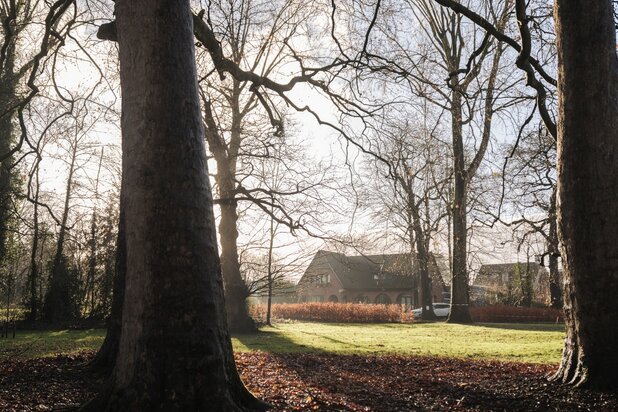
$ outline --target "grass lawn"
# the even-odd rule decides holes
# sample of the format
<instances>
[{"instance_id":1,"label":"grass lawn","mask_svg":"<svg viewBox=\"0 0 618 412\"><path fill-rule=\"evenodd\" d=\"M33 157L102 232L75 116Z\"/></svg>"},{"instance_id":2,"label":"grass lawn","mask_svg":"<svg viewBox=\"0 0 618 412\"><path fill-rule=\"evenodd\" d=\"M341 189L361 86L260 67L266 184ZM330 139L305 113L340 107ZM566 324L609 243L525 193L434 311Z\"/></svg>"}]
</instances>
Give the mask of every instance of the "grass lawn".
<instances>
[{"instance_id":1,"label":"grass lawn","mask_svg":"<svg viewBox=\"0 0 618 412\"><path fill-rule=\"evenodd\" d=\"M236 335L233 339L234 350L242 352L253 351L280 352L322 352L365 355L374 354L428 355L452 357L552 364L559 362L563 343L564 325L540 324L477 324L472 326L441 323L409 324L335 324L298 322L278 324L273 327L265 327L258 334ZM76 331L26 331L18 332L16 339L0 339L0 360L13 357L29 358L76 352L87 349L97 349L104 338L105 330L80 330Z\"/></svg>"},{"instance_id":2,"label":"grass lawn","mask_svg":"<svg viewBox=\"0 0 618 412\"><path fill-rule=\"evenodd\" d=\"M103 341L106 331L103 329L91 329L87 330L33 331L17 331L15 339L11 338L0 338L0 363L3 359L10 358L18 358L25 359L52 356L58 354L69 354L79 352L85 350L94 350L99 348Z\"/></svg>"},{"instance_id":3,"label":"grass lawn","mask_svg":"<svg viewBox=\"0 0 618 412\"><path fill-rule=\"evenodd\" d=\"M564 326L549 324L489 324L461 325L441 323L399 324L336 324L301 322L282 324L263 328L259 334L243 335L235 335L233 342L236 351L305 352L309 351L364 355L373 354L429 355L460 358L493 359L508 361L553 364L560 361L564 336Z\"/></svg>"}]
</instances>

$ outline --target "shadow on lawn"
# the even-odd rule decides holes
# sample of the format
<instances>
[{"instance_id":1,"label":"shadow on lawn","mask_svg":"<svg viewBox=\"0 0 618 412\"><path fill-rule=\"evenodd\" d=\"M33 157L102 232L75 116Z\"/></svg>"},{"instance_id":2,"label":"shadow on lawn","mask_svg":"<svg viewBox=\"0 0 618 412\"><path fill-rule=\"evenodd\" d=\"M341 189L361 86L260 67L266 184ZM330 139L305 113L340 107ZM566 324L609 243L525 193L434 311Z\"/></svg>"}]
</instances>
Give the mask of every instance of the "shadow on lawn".
<instances>
[{"instance_id":1,"label":"shadow on lawn","mask_svg":"<svg viewBox=\"0 0 618 412\"><path fill-rule=\"evenodd\" d=\"M339 345L344 345L345 347L352 348L362 349L364 346L341 340L333 338L329 336L322 334L301 331L303 334L316 337L330 342ZM323 350L322 351L322 352L327 353L327 351Z\"/></svg>"},{"instance_id":2,"label":"shadow on lawn","mask_svg":"<svg viewBox=\"0 0 618 412\"><path fill-rule=\"evenodd\" d=\"M298 353L302 352L325 353L321 348L298 343L291 339L287 336L275 326L265 330L260 330L256 333L246 334L234 334L233 337L251 351L258 351L274 353Z\"/></svg>"},{"instance_id":3,"label":"shadow on lawn","mask_svg":"<svg viewBox=\"0 0 618 412\"><path fill-rule=\"evenodd\" d=\"M479 323L481 322L473 324L476 326L496 329L511 330L531 331L540 332L564 332L566 326L562 323L494 323Z\"/></svg>"},{"instance_id":4,"label":"shadow on lawn","mask_svg":"<svg viewBox=\"0 0 618 412\"><path fill-rule=\"evenodd\" d=\"M323 334L299 330L298 333L315 338L313 339L304 339L302 344L289 337L275 325L269 328L260 330L256 333L250 334L237 334L232 336L247 348L252 351L261 351L273 353L338 353L345 352L350 353L363 348L365 346L348 341L337 339L327 334ZM329 350L329 345L340 349L338 350Z\"/></svg>"}]
</instances>

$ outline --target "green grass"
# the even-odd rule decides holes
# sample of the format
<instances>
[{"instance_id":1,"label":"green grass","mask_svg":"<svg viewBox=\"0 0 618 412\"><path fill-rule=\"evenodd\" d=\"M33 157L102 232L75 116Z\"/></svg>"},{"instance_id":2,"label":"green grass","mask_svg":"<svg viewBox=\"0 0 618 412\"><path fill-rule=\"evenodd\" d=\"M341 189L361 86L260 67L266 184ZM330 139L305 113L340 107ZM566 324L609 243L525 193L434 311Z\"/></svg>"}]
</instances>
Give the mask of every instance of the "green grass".
<instances>
[{"instance_id":1,"label":"green grass","mask_svg":"<svg viewBox=\"0 0 618 412\"><path fill-rule=\"evenodd\" d=\"M554 364L559 362L564 334L562 325L534 324L478 324L470 326L441 323L411 324L334 324L299 322L278 324L274 327L265 327L258 334L236 335L233 339L234 350L242 352L251 351L286 352L326 352L340 354L357 354L361 355L380 354L425 355L477 359L494 359L509 361ZM104 337L104 330L73 330L69 331L34 331L18 332L16 339L0 339L0 360L8 358L30 358L48 356L60 353L69 353L98 348Z\"/></svg>"},{"instance_id":2,"label":"green grass","mask_svg":"<svg viewBox=\"0 0 618 412\"><path fill-rule=\"evenodd\" d=\"M549 324L491 324L461 325L441 323L407 324L335 324L300 322L266 327L257 335L236 335L233 340L235 351L309 352L309 351L364 355L375 354L426 355L478 359L495 359L507 361L553 364L559 362L564 338L564 326Z\"/></svg>"},{"instance_id":3,"label":"green grass","mask_svg":"<svg viewBox=\"0 0 618 412\"><path fill-rule=\"evenodd\" d=\"M58 354L69 354L79 352L85 350L94 350L99 348L105 336L105 329L91 329L89 330L32 331L17 331L15 339L11 338L4 338L0 339L0 360L8 358L20 358L24 359L51 356Z\"/></svg>"}]
</instances>

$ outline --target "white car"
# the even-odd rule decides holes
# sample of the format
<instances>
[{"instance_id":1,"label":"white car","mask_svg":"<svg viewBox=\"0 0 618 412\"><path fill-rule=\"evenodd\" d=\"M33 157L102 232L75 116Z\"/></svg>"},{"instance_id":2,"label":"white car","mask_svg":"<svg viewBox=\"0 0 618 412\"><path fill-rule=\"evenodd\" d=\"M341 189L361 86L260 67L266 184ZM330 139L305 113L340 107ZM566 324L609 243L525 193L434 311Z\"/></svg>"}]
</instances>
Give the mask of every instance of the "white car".
<instances>
[{"instance_id":1,"label":"white car","mask_svg":"<svg viewBox=\"0 0 618 412\"><path fill-rule=\"evenodd\" d=\"M438 318L447 318L450 312L450 304L448 303L433 303L433 310L435 314ZM412 310L413 316L416 318L420 318L422 314L422 308L417 308Z\"/></svg>"}]
</instances>

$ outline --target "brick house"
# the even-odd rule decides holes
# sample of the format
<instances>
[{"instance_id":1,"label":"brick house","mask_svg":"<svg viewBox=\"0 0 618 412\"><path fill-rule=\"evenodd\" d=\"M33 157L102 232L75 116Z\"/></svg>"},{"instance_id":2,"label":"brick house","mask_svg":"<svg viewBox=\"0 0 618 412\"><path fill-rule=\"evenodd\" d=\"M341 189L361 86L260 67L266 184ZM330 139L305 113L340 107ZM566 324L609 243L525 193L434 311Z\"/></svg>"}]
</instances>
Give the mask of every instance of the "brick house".
<instances>
[{"instance_id":1,"label":"brick house","mask_svg":"<svg viewBox=\"0 0 618 412\"><path fill-rule=\"evenodd\" d=\"M518 299L521 299L522 289L525 280L528 278L532 301L538 303L546 304L549 299L549 274L547 269L534 262L514 262L516 263L494 264L486 264L481 266L471 289L471 300L479 304L490 304L499 303L516 304Z\"/></svg>"},{"instance_id":2,"label":"brick house","mask_svg":"<svg viewBox=\"0 0 618 412\"><path fill-rule=\"evenodd\" d=\"M316 254L297 285L297 293L300 302L353 302L391 304L404 304L410 308L420 305L417 285L418 272L416 260L411 262L410 254L403 254L348 256L339 253L320 250ZM446 287L434 256L432 254L429 266L432 283L432 296L434 302L443 302L447 296Z\"/></svg>"}]
</instances>

